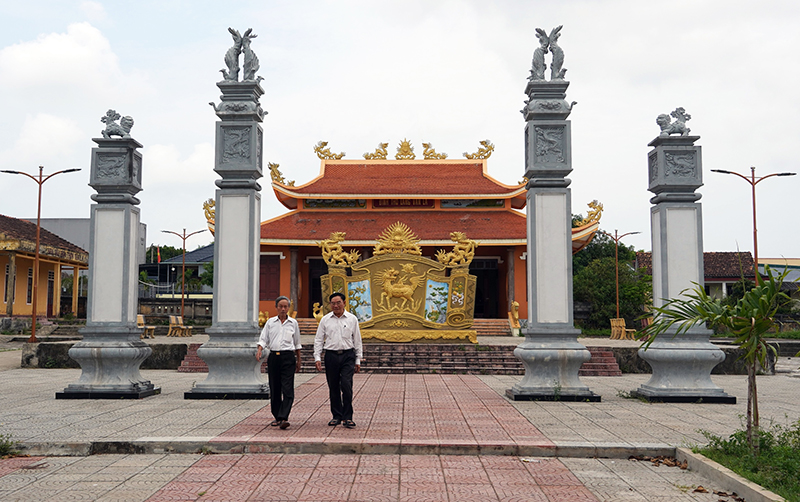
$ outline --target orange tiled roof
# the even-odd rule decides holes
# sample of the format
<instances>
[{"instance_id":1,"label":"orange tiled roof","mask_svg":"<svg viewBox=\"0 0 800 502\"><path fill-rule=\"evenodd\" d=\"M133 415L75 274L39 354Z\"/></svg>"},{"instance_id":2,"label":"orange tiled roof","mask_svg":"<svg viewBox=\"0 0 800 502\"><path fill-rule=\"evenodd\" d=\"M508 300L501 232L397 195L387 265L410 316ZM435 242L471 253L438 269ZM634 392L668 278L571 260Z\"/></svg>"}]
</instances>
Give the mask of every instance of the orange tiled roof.
<instances>
[{"instance_id":1,"label":"orange tiled roof","mask_svg":"<svg viewBox=\"0 0 800 502\"><path fill-rule=\"evenodd\" d=\"M387 227L398 221L405 223L423 241L435 241L450 242L450 231L462 231L471 239L479 241L496 240L502 242L520 243L526 241L526 219L524 214L513 211L463 211L457 210L435 211L386 212L374 211L334 211L315 210L311 211L293 211L274 219L261 223L261 239L273 243L307 241L311 243L327 238L332 232L342 231L346 232L346 241L365 241L374 242Z\"/></svg>"},{"instance_id":2,"label":"orange tiled roof","mask_svg":"<svg viewBox=\"0 0 800 502\"><path fill-rule=\"evenodd\" d=\"M480 198L505 198L521 195L524 199L526 187L518 185L505 185L487 175L485 161L465 160L384 161L353 160L323 161L320 176L302 186L292 187L277 183L271 184L279 199L294 198L312 198L349 197L358 198L433 197L438 196Z\"/></svg>"}]
</instances>

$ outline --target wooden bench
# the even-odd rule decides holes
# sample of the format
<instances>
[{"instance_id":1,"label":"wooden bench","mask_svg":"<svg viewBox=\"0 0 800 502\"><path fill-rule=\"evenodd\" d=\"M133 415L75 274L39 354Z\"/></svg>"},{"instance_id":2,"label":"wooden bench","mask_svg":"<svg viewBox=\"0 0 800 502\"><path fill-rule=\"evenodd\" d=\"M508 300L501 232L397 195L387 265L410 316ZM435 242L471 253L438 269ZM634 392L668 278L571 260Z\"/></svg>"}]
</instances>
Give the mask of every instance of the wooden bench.
<instances>
[{"instance_id":1,"label":"wooden bench","mask_svg":"<svg viewBox=\"0 0 800 502\"><path fill-rule=\"evenodd\" d=\"M140 339L148 338L155 338L154 334L155 326L149 326L145 325L144 315L140 314L137 314L137 327L143 329L143 331L140 335Z\"/></svg>"},{"instance_id":2,"label":"wooden bench","mask_svg":"<svg viewBox=\"0 0 800 502\"><path fill-rule=\"evenodd\" d=\"M634 335L636 331L635 329L630 329L626 328L626 323L624 318L617 318L615 319L610 319L611 327L611 334L610 339L623 340L633 340L635 339Z\"/></svg>"},{"instance_id":3,"label":"wooden bench","mask_svg":"<svg viewBox=\"0 0 800 502\"><path fill-rule=\"evenodd\" d=\"M187 337L191 337L192 326L187 326L183 324L182 316L169 316L170 323L169 328L168 334L165 336Z\"/></svg>"}]
</instances>

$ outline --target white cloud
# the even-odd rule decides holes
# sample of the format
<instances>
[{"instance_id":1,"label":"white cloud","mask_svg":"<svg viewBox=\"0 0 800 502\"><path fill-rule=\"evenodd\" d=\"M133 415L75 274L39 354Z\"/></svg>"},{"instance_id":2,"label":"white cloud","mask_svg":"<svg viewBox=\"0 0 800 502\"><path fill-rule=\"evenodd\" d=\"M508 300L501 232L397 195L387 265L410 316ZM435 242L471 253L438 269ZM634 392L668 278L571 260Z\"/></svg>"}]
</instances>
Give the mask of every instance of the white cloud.
<instances>
[{"instance_id":1,"label":"white cloud","mask_svg":"<svg viewBox=\"0 0 800 502\"><path fill-rule=\"evenodd\" d=\"M77 150L80 143L85 142L86 132L81 130L76 121L69 118L42 113L27 117L23 123L18 137L12 150L0 153L0 162L4 163L33 164L44 164L73 155Z\"/></svg>"},{"instance_id":2,"label":"white cloud","mask_svg":"<svg viewBox=\"0 0 800 502\"><path fill-rule=\"evenodd\" d=\"M101 3L93 1L83 1L80 5L81 10L90 21L95 22L102 22L107 20L107 14L104 7Z\"/></svg>"}]
</instances>

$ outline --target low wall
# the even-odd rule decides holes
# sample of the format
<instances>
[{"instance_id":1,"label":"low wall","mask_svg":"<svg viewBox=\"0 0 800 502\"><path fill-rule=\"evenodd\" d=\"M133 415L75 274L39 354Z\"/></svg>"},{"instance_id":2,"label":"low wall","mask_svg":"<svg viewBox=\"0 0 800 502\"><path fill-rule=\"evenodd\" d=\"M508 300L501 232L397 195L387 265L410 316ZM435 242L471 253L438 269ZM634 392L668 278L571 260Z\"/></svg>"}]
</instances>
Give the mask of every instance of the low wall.
<instances>
[{"instance_id":1,"label":"low wall","mask_svg":"<svg viewBox=\"0 0 800 502\"><path fill-rule=\"evenodd\" d=\"M75 342L40 342L42 343L25 344L22 352L21 367L26 368L80 368L79 364L68 356L68 352ZM152 354L141 364L140 369L177 369L187 352L187 344L151 344Z\"/></svg>"}]
</instances>

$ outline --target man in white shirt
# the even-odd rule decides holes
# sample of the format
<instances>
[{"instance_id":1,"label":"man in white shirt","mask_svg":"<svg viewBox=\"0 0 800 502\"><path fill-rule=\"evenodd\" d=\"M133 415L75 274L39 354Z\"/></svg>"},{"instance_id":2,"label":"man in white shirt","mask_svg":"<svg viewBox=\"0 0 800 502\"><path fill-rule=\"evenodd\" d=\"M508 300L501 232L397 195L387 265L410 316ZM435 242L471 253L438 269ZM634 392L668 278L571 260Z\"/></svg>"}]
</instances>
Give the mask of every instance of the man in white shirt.
<instances>
[{"instance_id":1,"label":"man in white shirt","mask_svg":"<svg viewBox=\"0 0 800 502\"><path fill-rule=\"evenodd\" d=\"M347 428L353 428L356 424L352 421L353 374L359 372L362 358L362 343L358 320L355 315L345 311L345 295L339 292L331 294L329 299L332 312L322 317L319 323L315 339L314 352L316 371L322 371L321 357L323 348L325 349L325 369L329 392L332 419L327 425L334 426L342 424Z\"/></svg>"},{"instance_id":2,"label":"man in white shirt","mask_svg":"<svg viewBox=\"0 0 800 502\"><path fill-rule=\"evenodd\" d=\"M263 327L258 344L256 359L260 361L262 356L262 351L265 347L268 351L267 364L267 369L269 380L271 408L274 419L269 425L287 429L290 425L288 419L294 399L294 374L301 370L301 358L300 329L296 320L288 316L290 301L286 296L279 296L276 300L277 316L269 318Z\"/></svg>"}]
</instances>

